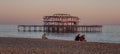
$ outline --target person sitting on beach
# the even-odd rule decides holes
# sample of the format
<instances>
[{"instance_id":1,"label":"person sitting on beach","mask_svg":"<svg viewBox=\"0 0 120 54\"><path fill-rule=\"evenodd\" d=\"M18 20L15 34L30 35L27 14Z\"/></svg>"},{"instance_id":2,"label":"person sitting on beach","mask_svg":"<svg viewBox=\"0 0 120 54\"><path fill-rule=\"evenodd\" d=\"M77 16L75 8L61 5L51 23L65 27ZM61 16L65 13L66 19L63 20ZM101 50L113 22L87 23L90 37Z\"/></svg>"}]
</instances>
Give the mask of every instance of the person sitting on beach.
<instances>
[{"instance_id":1,"label":"person sitting on beach","mask_svg":"<svg viewBox=\"0 0 120 54\"><path fill-rule=\"evenodd\" d=\"M80 34L79 34L75 37L75 41L79 41L80 39Z\"/></svg>"},{"instance_id":2,"label":"person sitting on beach","mask_svg":"<svg viewBox=\"0 0 120 54\"><path fill-rule=\"evenodd\" d=\"M49 39L46 37L46 33L45 32L42 36L42 39Z\"/></svg>"},{"instance_id":3,"label":"person sitting on beach","mask_svg":"<svg viewBox=\"0 0 120 54\"><path fill-rule=\"evenodd\" d=\"M85 35L82 35L80 38L81 43L82 42L86 42Z\"/></svg>"}]
</instances>

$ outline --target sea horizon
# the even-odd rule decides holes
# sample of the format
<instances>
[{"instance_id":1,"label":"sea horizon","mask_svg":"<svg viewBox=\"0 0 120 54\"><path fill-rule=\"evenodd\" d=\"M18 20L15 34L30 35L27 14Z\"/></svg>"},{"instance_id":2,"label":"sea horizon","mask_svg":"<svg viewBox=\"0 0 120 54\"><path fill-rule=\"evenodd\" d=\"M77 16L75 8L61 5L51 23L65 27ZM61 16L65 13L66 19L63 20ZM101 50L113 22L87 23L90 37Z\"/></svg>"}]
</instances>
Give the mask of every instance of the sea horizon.
<instances>
[{"instance_id":1,"label":"sea horizon","mask_svg":"<svg viewBox=\"0 0 120 54\"><path fill-rule=\"evenodd\" d=\"M99 42L114 43L120 43L120 25L103 25L102 32L100 33L85 33L81 32L71 33L47 33L47 37L50 39L66 40L70 41L74 41L74 39L77 34L81 34L81 35L85 34L86 36L87 43L88 42ZM0 37L8 37L23 38L41 38L41 37L44 32L18 32L17 29L17 25L0 25Z\"/></svg>"}]
</instances>

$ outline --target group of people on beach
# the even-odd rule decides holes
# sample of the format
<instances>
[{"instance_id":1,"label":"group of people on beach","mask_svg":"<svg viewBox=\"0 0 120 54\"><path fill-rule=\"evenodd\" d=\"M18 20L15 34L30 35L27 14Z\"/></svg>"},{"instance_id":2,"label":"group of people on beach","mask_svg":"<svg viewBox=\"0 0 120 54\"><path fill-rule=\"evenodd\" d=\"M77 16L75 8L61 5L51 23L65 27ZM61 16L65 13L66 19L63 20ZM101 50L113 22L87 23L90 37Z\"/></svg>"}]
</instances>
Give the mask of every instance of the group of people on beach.
<instances>
[{"instance_id":1,"label":"group of people on beach","mask_svg":"<svg viewBox=\"0 0 120 54\"><path fill-rule=\"evenodd\" d=\"M75 37L75 41L77 41L86 42L85 35L80 36L80 34L79 34ZM45 32L42 36L42 39L48 39L46 35L46 34Z\"/></svg>"},{"instance_id":2,"label":"group of people on beach","mask_svg":"<svg viewBox=\"0 0 120 54\"><path fill-rule=\"evenodd\" d=\"M81 37L79 33L75 38L75 42L76 41L86 42L85 35L81 35Z\"/></svg>"}]
</instances>

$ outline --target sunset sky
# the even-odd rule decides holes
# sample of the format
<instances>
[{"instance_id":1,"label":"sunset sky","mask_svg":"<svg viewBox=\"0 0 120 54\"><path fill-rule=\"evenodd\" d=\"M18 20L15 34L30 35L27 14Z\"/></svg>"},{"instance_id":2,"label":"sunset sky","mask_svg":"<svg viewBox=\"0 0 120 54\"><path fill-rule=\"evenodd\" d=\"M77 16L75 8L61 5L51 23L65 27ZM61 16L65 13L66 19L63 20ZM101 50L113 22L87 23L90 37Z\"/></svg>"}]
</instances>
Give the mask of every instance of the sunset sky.
<instances>
[{"instance_id":1,"label":"sunset sky","mask_svg":"<svg viewBox=\"0 0 120 54\"><path fill-rule=\"evenodd\" d=\"M56 13L64 13L68 14L66 13L73 15L73 16L77 16L81 19L80 23L83 24L120 24L120 0L0 0L0 24L41 24L43 16L50 15L52 15Z\"/></svg>"}]
</instances>

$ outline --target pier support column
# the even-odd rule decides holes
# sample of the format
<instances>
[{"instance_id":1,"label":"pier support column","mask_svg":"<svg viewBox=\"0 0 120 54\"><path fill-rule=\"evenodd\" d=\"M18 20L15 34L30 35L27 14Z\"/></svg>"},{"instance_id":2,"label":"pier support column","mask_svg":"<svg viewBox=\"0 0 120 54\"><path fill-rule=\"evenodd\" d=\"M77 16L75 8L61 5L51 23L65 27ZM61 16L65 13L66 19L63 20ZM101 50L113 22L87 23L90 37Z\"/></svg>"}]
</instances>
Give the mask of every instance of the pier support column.
<instances>
[{"instance_id":1,"label":"pier support column","mask_svg":"<svg viewBox=\"0 0 120 54\"><path fill-rule=\"evenodd\" d=\"M23 30L23 32L26 32L26 27L24 25Z\"/></svg>"},{"instance_id":2,"label":"pier support column","mask_svg":"<svg viewBox=\"0 0 120 54\"><path fill-rule=\"evenodd\" d=\"M27 31L31 32L31 27L29 25L29 30Z\"/></svg>"}]
</instances>

